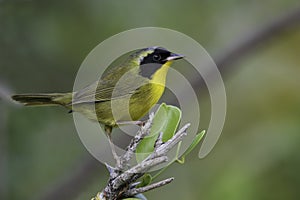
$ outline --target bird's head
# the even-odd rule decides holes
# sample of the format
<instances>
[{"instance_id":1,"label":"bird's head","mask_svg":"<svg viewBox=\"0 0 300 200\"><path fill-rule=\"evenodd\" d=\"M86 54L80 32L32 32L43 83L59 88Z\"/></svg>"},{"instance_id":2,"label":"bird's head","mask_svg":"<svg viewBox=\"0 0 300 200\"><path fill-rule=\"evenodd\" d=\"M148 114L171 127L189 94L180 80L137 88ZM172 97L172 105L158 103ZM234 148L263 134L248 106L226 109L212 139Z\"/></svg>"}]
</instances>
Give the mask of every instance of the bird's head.
<instances>
[{"instance_id":1,"label":"bird's head","mask_svg":"<svg viewBox=\"0 0 300 200\"><path fill-rule=\"evenodd\" d=\"M130 56L131 61L138 65L139 67L139 74L144 77L151 79L154 74L159 70L163 68L168 68L174 60L182 59L184 56L179 54L173 53L164 48L160 47L150 47L139 50Z\"/></svg>"}]
</instances>

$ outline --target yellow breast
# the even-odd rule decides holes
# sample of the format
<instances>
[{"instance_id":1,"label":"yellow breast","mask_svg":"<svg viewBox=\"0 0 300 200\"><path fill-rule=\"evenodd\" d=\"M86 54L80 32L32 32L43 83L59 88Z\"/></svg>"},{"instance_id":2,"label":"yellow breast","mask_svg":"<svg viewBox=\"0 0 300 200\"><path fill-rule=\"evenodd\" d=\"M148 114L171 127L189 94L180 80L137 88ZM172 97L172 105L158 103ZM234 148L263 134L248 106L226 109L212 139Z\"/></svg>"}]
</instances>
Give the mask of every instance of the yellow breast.
<instances>
[{"instance_id":1,"label":"yellow breast","mask_svg":"<svg viewBox=\"0 0 300 200\"><path fill-rule=\"evenodd\" d=\"M172 61L169 61L167 62L159 69L154 73L151 80L149 81L152 83L159 84L163 86L164 87L165 85L167 73L169 68L172 63Z\"/></svg>"},{"instance_id":2,"label":"yellow breast","mask_svg":"<svg viewBox=\"0 0 300 200\"><path fill-rule=\"evenodd\" d=\"M137 120L144 116L159 100L161 97L163 93L165 88L166 76L169 68L171 64L170 60L169 62L165 63L161 68L154 73L149 83L141 87L137 93L133 95L130 101L130 114L133 120Z\"/></svg>"}]
</instances>

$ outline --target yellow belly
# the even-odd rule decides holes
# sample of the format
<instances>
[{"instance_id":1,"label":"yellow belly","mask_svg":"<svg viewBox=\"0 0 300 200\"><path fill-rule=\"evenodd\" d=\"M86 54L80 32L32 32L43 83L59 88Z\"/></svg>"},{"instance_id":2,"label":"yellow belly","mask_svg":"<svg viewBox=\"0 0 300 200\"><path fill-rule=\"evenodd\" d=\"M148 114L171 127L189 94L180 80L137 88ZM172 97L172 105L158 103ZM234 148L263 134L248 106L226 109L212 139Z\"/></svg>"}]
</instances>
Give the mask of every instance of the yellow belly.
<instances>
[{"instance_id":1,"label":"yellow belly","mask_svg":"<svg viewBox=\"0 0 300 200\"><path fill-rule=\"evenodd\" d=\"M150 83L140 88L139 91L132 96L130 100L130 107L129 109L132 120L138 120L148 113L149 110L158 102L161 97L163 93L165 88L164 85L158 84Z\"/></svg>"}]
</instances>

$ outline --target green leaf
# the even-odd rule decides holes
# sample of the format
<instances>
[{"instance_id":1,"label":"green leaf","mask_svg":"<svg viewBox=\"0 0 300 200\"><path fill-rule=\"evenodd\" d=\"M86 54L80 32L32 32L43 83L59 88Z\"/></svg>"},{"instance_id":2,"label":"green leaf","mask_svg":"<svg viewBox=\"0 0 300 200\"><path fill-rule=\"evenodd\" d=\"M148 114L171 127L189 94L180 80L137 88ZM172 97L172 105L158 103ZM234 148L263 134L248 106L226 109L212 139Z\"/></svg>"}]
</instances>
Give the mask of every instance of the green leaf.
<instances>
[{"instance_id":1,"label":"green leaf","mask_svg":"<svg viewBox=\"0 0 300 200\"><path fill-rule=\"evenodd\" d=\"M205 130L202 131L196 135L194 139L191 144L183 154L181 157L181 159L178 158L177 161L178 162L182 164L184 163L185 159L185 158L199 143L205 134Z\"/></svg>"},{"instance_id":2,"label":"green leaf","mask_svg":"<svg viewBox=\"0 0 300 200\"><path fill-rule=\"evenodd\" d=\"M162 142L166 142L173 137L177 129L181 119L181 115L182 113L180 109L178 107L170 105L163 104L163 108L165 109L164 113L160 113L163 115L165 114L165 118L161 119L159 119L160 115L158 115L157 120L155 124L153 123L152 131L156 131L157 135L159 132L163 132Z\"/></svg>"},{"instance_id":3,"label":"green leaf","mask_svg":"<svg viewBox=\"0 0 300 200\"><path fill-rule=\"evenodd\" d=\"M150 174L146 173L147 174L144 174L142 178L140 179L142 179L141 182L137 187L142 187L146 186L150 184L152 180L152 176Z\"/></svg>"},{"instance_id":4,"label":"green leaf","mask_svg":"<svg viewBox=\"0 0 300 200\"><path fill-rule=\"evenodd\" d=\"M181 110L175 106L167 105L164 103L162 104L161 104L154 117L152 126L150 132L149 136L144 138L139 144L136 150L136 158L139 163L144 160L147 156L153 152L154 150L155 141L156 141L159 134L161 132L163 133L162 140L164 142L168 141L171 137L172 138L177 129L178 126L181 118Z\"/></svg>"}]
</instances>

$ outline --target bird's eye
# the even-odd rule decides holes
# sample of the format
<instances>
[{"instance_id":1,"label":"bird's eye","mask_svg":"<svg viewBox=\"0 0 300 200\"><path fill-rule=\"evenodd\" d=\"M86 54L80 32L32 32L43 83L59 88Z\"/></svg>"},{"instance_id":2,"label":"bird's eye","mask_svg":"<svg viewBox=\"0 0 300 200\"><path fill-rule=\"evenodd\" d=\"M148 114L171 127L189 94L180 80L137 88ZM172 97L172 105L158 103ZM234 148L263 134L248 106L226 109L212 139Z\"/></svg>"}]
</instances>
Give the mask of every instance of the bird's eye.
<instances>
[{"instance_id":1,"label":"bird's eye","mask_svg":"<svg viewBox=\"0 0 300 200\"><path fill-rule=\"evenodd\" d=\"M159 61L161 58L161 56L157 54L153 55L153 60L155 61Z\"/></svg>"}]
</instances>

